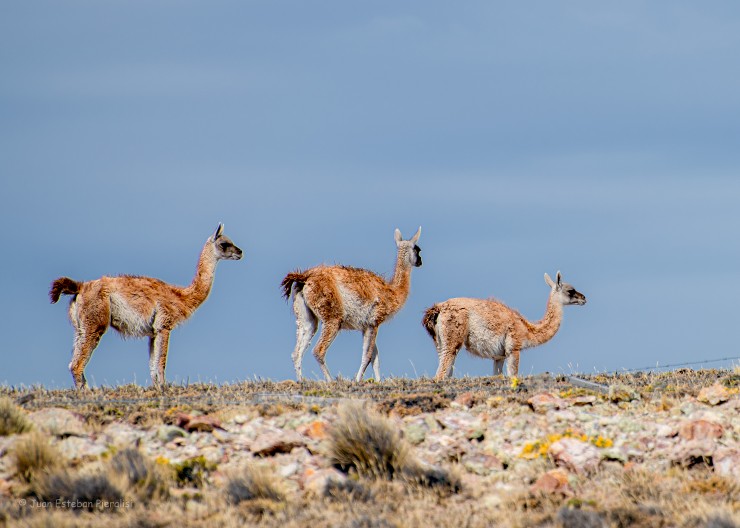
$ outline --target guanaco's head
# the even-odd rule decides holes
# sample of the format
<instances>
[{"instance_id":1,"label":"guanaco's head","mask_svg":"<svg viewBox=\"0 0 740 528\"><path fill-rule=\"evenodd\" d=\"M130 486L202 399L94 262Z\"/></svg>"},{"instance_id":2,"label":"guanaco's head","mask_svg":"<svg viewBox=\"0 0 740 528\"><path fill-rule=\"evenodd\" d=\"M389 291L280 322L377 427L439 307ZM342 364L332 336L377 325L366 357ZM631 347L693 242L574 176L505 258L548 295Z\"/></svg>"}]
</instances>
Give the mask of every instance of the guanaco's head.
<instances>
[{"instance_id":1,"label":"guanaco's head","mask_svg":"<svg viewBox=\"0 0 740 528\"><path fill-rule=\"evenodd\" d=\"M214 234L210 240L213 245L215 255L218 260L239 260L242 258L243 254L242 250L235 245L227 236L223 235L223 225L220 222Z\"/></svg>"},{"instance_id":2,"label":"guanaco's head","mask_svg":"<svg viewBox=\"0 0 740 528\"><path fill-rule=\"evenodd\" d=\"M420 254L421 250L417 243L421 233L421 228L420 226L415 235L410 240L403 240L401 233L399 229L395 229L395 240L398 250L400 256L408 265L416 267L422 267L422 260Z\"/></svg>"},{"instance_id":3,"label":"guanaco's head","mask_svg":"<svg viewBox=\"0 0 740 528\"><path fill-rule=\"evenodd\" d=\"M571 285L562 281L561 274L559 270L556 275L556 279L554 282L546 272L544 275L545 282L552 288L552 295L556 295L562 305L582 305L586 304L586 298L583 294L579 292Z\"/></svg>"}]
</instances>

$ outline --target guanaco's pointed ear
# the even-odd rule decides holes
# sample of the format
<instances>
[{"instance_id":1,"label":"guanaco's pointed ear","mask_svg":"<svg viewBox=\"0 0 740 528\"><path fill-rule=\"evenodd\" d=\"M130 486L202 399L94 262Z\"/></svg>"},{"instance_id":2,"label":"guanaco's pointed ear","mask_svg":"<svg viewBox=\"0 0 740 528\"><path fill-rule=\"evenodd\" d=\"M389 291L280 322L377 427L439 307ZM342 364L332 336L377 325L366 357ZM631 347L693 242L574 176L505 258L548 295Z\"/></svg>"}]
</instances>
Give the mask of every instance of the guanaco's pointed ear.
<instances>
[{"instance_id":1,"label":"guanaco's pointed ear","mask_svg":"<svg viewBox=\"0 0 740 528\"><path fill-rule=\"evenodd\" d=\"M410 242L413 244L416 244L420 236L421 232L421 225L415 235L411 238Z\"/></svg>"},{"instance_id":2,"label":"guanaco's pointed ear","mask_svg":"<svg viewBox=\"0 0 740 528\"><path fill-rule=\"evenodd\" d=\"M554 288L555 286L555 284L547 273L544 274L544 279L546 283L550 288Z\"/></svg>"},{"instance_id":3,"label":"guanaco's pointed ear","mask_svg":"<svg viewBox=\"0 0 740 528\"><path fill-rule=\"evenodd\" d=\"M399 229L397 228L396 227L394 234L395 241L397 245L402 241L402 235Z\"/></svg>"},{"instance_id":4,"label":"guanaco's pointed ear","mask_svg":"<svg viewBox=\"0 0 740 528\"><path fill-rule=\"evenodd\" d=\"M222 234L224 226L222 223L219 223L217 228L212 238L214 241Z\"/></svg>"}]
</instances>

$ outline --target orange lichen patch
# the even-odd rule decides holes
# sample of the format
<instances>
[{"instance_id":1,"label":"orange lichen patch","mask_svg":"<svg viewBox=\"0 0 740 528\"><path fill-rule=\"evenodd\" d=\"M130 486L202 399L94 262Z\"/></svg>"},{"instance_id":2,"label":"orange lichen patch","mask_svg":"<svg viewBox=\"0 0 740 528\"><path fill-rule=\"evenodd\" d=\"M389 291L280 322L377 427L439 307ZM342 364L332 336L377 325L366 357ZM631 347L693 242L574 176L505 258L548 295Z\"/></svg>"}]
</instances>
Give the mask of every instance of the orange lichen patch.
<instances>
[{"instance_id":1,"label":"orange lichen patch","mask_svg":"<svg viewBox=\"0 0 740 528\"><path fill-rule=\"evenodd\" d=\"M326 422L320 420L316 420L308 424L306 424L298 428L296 431L312 439L317 440L324 440L327 436L327 426Z\"/></svg>"},{"instance_id":2,"label":"orange lichen patch","mask_svg":"<svg viewBox=\"0 0 740 528\"><path fill-rule=\"evenodd\" d=\"M530 492L537 492L539 491L550 494L559 493L567 497L574 496L574 492L569 483L568 474L564 471L560 469L555 469L540 476L537 480L530 488Z\"/></svg>"}]
</instances>

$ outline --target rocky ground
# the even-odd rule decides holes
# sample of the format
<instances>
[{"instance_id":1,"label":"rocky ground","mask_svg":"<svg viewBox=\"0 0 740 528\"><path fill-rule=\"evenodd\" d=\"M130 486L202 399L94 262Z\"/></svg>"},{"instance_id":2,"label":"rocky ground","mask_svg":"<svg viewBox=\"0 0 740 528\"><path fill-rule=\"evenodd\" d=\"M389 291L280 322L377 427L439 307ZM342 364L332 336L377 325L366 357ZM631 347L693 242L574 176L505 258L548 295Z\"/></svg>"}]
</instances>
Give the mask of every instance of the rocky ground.
<instances>
[{"instance_id":1,"label":"rocky ground","mask_svg":"<svg viewBox=\"0 0 740 528\"><path fill-rule=\"evenodd\" d=\"M0 388L4 404L0 410L0 524L27 526L191 526L353 526L358 527L427 526L675 526L740 527L740 373L731 371L685 370L659 374L600 375L575 378L543 375L510 380L501 378L467 378L438 383L428 380L390 379L381 383L255 382L227 385L169 386L163 391L132 386L97 389L85 392ZM3 429L2 422L26 424Z\"/></svg>"}]
</instances>

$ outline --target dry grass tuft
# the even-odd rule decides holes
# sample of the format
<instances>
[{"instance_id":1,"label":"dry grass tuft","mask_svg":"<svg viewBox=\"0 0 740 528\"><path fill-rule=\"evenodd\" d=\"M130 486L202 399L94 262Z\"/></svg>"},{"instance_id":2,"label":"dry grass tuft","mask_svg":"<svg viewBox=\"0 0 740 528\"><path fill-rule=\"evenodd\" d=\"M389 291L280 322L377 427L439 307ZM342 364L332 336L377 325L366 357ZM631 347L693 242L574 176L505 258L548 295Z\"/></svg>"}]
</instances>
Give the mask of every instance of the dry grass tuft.
<instances>
[{"instance_id":1,"label":"dry grass tuft","mask_svg":"<svg viewBox=\"0 0 740 528\"><path fill-rule=\"evenodd\" d=\"M109 463L109 471L113 473L111 477L114 481L116 476L124 479L124 486L135 493L138 498L144 502L166 499L169 495L169 487L167 475L163 467L146 458L136 449L129 448L118 452L112 457Z\"/></svg>"},{"instance_id":2,"label":"dry grass tuft","mask_svg":"<svg viewBox=\"0 0 740 528\"><path fill-rule=\"evenodd\" d=\"M398 525L389 521L385 519L379 518L364 515L355 519L349 525L350 528L397 528Z\"/></svg>"},{"instance_id":3,"label":"dry grass tuft","mask_svg":"<svg viewBox=\"0 0 740 528\"><path fill-rule=\"evenodd\" d=\"M264 500L276 502L285 502L286 496L274 474L266 468L253 464L248 464L241 474L230 477L227 482L225 488L228 501L232 504L239 504L245 501Z\"/></svg>"},{"instance_id":4,"label":"dry grass tuft","mask_svg":"<svg viewBox=\"0 0 740 528\"><path fill-rule=\"evenodd\" d=\"M459 493L462 489L462 481L458 474L445 469L416 462L407 464L404 468L403 472L405 480L419 487L431 489L443 495L449 495Z\"/></svg>"},{"instance_id":5,"label":"dry grass tuft","mask_svg":"<svg viewBox=\"0 0 740 528\"><path fill-rule=\"evenodd\" d=\"M16 406L8 397L0 397L0 436L8 436L14 434L21 434L28 431L33 427L21 409Z\"/></svg>"},{"instance_id":6,"label":"dry grass tuft","mask_svg":"<svg viewBox=\"0 0 740 528\"><path fill-rule=\"evenodd\" d=\"M375 494L365 485L357 481L350 479L340 481L331 479L327 484L325 491L325 497L338 502L369 502L375 499Z\"/></svg>"},{"instance_id":7,"label":"dry grass tuft","mask_svg":"<svg viewBox=\"0 0 740 528\"><path fill-rule=\"evenodd\" d=\"M361 476L376 479L391 479L396 475L401 473L406 466L409 455L409 446L401 439L398 429L382 416L366 409L361 404L351 403L340 407L338 411L338 419L329 432L329 457L332 463L345 471L354 470Z\"/></svg>"},{"instance_id":8,"label":"dry grass tuft","mask_svg":"<svg viewBox=\"0 0 740 528\"><path fill-rule=\"evenodd\" d=\"M41 475L34 483L34 494L42 501L55 502L60 501L77 510L115 512L117 508L106 506L110 504L121 504L125 502L124 493L105 473L85 474L73 474L67 469Z\"/></svg>"},{"instance_id":9,"label":"dry grass tuft","mask_svg":"<svg viewBox=\"0 0 740 528\"><path fill-rule=\"evenodd\" d=\"M34 432L18 440L13 448L12 455L18 475L26 482L31 482L40 474L61 467L61 462L62 458L58 450L49 443L49 439L40 433Z\"/></svg>"},{"instance_id":10,"label":"dry grass tuft","mask_svg":"<svg viewBox=\"0 0 740 528\"><path fill-rule=\"evenodd\" d=\"M410 446L402 439L398 429L387 418L356 403L348 403L338 409L338 419L329 432L329 457L333 464L344 471L354 471L361 477L379 480L389 480L398 479L422 488L431 489L442 494L458 493L461 489L461 481L458 476L444 469L420 463L412 455Z\"/></svg>"}]
</instances>

